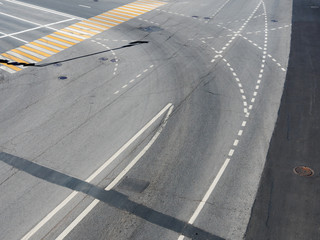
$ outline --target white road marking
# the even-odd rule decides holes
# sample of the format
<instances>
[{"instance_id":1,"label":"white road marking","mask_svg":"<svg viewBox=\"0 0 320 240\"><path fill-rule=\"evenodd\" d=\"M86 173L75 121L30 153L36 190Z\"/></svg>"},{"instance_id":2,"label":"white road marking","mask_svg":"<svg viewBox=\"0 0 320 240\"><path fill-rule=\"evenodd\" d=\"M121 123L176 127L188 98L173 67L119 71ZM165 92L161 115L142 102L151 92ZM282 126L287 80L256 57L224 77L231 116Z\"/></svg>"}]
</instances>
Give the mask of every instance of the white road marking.
<instances>
[{"instance_id":1,"label":"white road marking","mask_svg":"<svg viewBox=\"0 0 320 240\"><path fill-rule=\"evenodd\" d=\"M44 28L44 25L34 22L29 20L14 16L14 15L7 14L2 12L0 12L1 15L5 15L5 16L13 18L24 22L29 22L27 23L33 24L39 26L43 26ZM56 31L57 29L49 27L45 27Z\"/></svg>"},{"instance_id":2,"label":"white road marking","mask_svg":"<svg viewBox=\"0 0 320 240\"><path fill-rule=\"evenodd\" d=\"M166 125L169 117L171 114L174 106L170 103L168 105L159 112L156 119L158 119L164 112L168 110L167 114L165 118L160 127L152 138L148 143L142 150L127 166L106 188L104 189L107 191L111 190L114 186L116 186L119 182L132 168L141 158L148 150L153 144L159 136ZM90 213L90 212L100 201L96 199L69 225L56 239L57 240L61 240L65 238L73 229L73 228L79 224L86 215Z\"/></svg>"},{"instance_id":3,"label":"white road marking","mask_svg":"<svg viewBox=\"0 0 320 240\"><path fill-rule=\"evenodd\" d=\"M68 20L64 20L48 24L44 25L40 25L37 27L24 30L17 32L16 32L9 34L5 34L5 36L1 36L0 38L10 37L16 35L27 32L42 28L47 28L49 26L65 22L70 21L75 19L66 19ZM57 29L50 28L50 29L55 30ZM2 14L1 11L0 14Z\"/></svg>"},{"instance_id":4,"label":"white road marking","mask_svg":"<svg viewBox=\"0 0 320 240\"><path fill-rule=\"evenodd\" d=\"M84 8L92 8L90 6L82 5L77 5Z\"/></svg>"},{"instance_id":5,"label":"white road marking","mask_svg":"<svg viewBox=\"0 0 320 240\"><path fill-rule=\"evenodd\" d=\"M128 141L115 153L101 166L85 180L85 181L89 183L96 177L104 170L118 157L135 141L151 126L152 126L154 122L158 120L161 116L165 112L170 108L174 106L170 103L169 103L156 115L140 130ZM33 236L38 230L42 227L56 214L78 194L78 191L74 191L64 200L45 217L34 227L25 235L23 236L22 240L26 240Z\"/></svg>"},{"instance_id":6,"label":"white road marking","mask_svg":"<svg viewBox=\"0 0 320 240\"><path fill-rule=\"evenodd\" d=\"M31 8L46 12L48 12L57 15L63 16L69 18L77 19L80 20L84 20L84 18L82 18L72 15L64 13L49 9L26 3L14 0L4 0L6 1L15 4Z\"/></svg>"},{"instance_id":7,"label":"white road marking","mask_svg":"<svg viewBox=\"0 0 320 240\"><path fill-rule=\"evenodd\" d=\"M27 41L23 40L23 39L8 35L8 34L1 32L0 33L1 34L5 35L0 37L2 38L3 37L9 37L20 41L26 43L30 43Z\"/></svg>"}]
</instances>

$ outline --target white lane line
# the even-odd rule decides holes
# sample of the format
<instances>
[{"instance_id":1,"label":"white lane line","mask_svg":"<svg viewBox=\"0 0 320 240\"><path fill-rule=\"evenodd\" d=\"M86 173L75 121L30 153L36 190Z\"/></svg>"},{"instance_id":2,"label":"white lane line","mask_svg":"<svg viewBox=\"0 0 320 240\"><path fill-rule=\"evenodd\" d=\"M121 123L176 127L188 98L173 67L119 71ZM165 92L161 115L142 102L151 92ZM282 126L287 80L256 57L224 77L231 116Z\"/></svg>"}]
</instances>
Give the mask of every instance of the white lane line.
<instances>
[{"instance_id":1,"label":"white lane line","mask_svg":"<svg viewBox=\"0 0 320 240\"><path fill-rule=\"evenodd\" d=\"M29 43L29 42L24 40L20 38L15 37L2 32L0 32L0 34L1 34L5 35L0 37L2 38L3 37L9 37L20 41L25 43Z\"/></svg>"},{"instance_id":2,"label":"white lane line","mask_svg":"<svg viewBox=\"0 0 320 240\"><path fill-rule=\"evenodd\" d=\"M142 150L127 166L106 188L104 189L107 191L111 190L114 186L116 186L119 182L132 168L141 158L148 150L153 144L159 136L166 125L169 117L172 112L174 106L170 103L159 113L162 113L157 115L161 116L169 107L169 109L165 118L160 127L152 138L148 143ZM96 199L74 220L56 239L57 240L63 240L73 229L75 227L79 224L86 215L90 213L90 212L100 201Z\"/></svg>"},{"instance_id":3,"label":"white lane line","mask_svg":"<svg viewBox=\"0 0 320 240\"><path fill-rule=\"evenodd\" d=\"M230 158L227 158L223 164L214 180L207 191L205 195L198 206L196 210L188 222L189 224L193 224L196 219L200 213L208 199L215 188L220 179L228 165L230 161Z\"/></svg>"},{"instance_id":4,"label":"white lane line","mask_svg":"<svg viewBox=\"0 0 320 240\"><path fill-rule=\"evenodd\" d=\"M115 153L100 167L85 180L85 181L89 183L96 177L104 170L123 152L135 141L151 126L152 126L154 122L158 120L167 110L173 106L171 103L169 103L156 115L140 130L128 141ZM74 191L64 200L46 216L22 238L22 240L26 240L30 238L56 214L78 194L78 191Z\"/></svg>"},{"instance_id":5,"label":"white lane line","mask_svg":"<svg viewBox=\"0 0 320 240\"><path fill-rule=\"evenodd\" d=\"M82 5L77 5L84 8L92 8L90 6Z\"/></svg>"},{"instance_id":6,"label":"white lane line","mask_svg":"<svg viewBox=\"0 0 320 240\"><path fill-rule=\"evenodd\" d=\"M9 17L22 21L27 22L34 25L41 26L45 26L43 25L29 20L14 16L14 15L7 14L2 12L0 12L1 15L5 15L5 16ZM45 27L53 30L57 30L57 29L49 27Z\"/></svg>"},{"instance_id":7,"label":"white lane line","mask_svg":"<svg viewBox=\"0 0 320 240\"><path fill-rule=\"evenodd\" d=\"M53 10L38 6L22 2L14 0L4 0L6 1L15 4L31 8L46 12L48 12L57 15L63 16L68 18L72 18L80 20L84 20L85 19L77 16L72 15L57 11Z\"/></svg>"},{"instance_id":8,"label":"white lane line","mask_svg":"<svg viewBox=\"0 0 320 240\"><path fill-rule=\"evenodd\" d=\"M44 25L40 25L37 27L24 30L17 32L16 32L9 34L4 35L6 36L1 36L0 38L10 37L16 35L27 32L35 30L42 28L46 28L52 25L53 25L69 21L73 20L75 19L66 19L68 20L64 20L48 24ZM49 28L53 30L58 31L58 29L51 28ZM1 11L0 14L2 14Z\"/></svg>"}]
</instances>

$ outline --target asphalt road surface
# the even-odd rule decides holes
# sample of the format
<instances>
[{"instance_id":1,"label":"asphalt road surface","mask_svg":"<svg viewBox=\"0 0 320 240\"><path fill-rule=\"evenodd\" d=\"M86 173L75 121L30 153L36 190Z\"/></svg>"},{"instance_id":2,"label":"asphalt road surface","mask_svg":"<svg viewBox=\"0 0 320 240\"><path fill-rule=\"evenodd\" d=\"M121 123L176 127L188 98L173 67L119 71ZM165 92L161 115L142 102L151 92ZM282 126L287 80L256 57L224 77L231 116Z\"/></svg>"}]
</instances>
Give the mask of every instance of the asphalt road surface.
<instances>
[{"instance_id":1,"label":"asphalt road surface","mask_svg":"<svg viewBox=\"0 0 320 240\"><path fill-rule=\"evenodd\" d=\"M1 59L27 61L35 57L37 64L49 63L42 67L27 67L18 70L12 65L2 65L0 76L0 239L238 239L242 239L246 231L275 124L285 81L291 38L292 1L229 0L169 1L162 2L143 0L137 3L132 1L26 1L0 0L0 41ZM58 29L69 29L68 25L77 32L71 34ZM138 45L130 44L135 41L146 41ZM107 11L110 20L101 17ZM119 22L103 30L112 21ZM32 41L33 49L27 44Z\"/></svg>"},{"instance_id":2,"label":"asphalt road surface","mask_svg":"<svg viewBox=\"0 0 320 240\"><path fill-rule=\"evenodd\" d=\"M319 89L318 84L320 73L319 67L320 59L320 44L318 40L320 31L319 1L301 1L293 0L293 20L290 58L284 91L279 111L279 115L271 142L265 167L259 189L245 239L320 239L320 229L318 225L320 221L319 202L319 171L320 167L318 159L320 154L319 147ZM306 171L304 176L295 175L293 170L300 166L311 168L311 172Z\"/></svg>"}]
</instances>

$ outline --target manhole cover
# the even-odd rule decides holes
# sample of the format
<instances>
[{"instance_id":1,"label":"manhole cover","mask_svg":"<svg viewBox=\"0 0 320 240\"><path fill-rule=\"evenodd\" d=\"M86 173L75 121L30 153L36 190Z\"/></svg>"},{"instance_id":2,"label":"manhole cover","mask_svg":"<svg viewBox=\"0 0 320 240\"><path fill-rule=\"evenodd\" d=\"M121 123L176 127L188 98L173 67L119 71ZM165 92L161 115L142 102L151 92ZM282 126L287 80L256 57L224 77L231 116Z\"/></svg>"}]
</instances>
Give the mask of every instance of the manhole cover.
<instances>
[{"instance_id":1,"label":"manhole cover","mask_svg":"<svg viewBox=\"0 0 320 240\"><path fill-rule=\"evenodd\" d=\"M300 176L304 176L307 177L312 176L314 175L314 171L310 168L305 166L300 166L296 167L293 169L294 173Z\"/></svg>"},{"instance_id":2,"label":"manhole cover","mask_svg":"<svg viewBox=\"0 0 320 240\"><path fill-rule=\"evenodd\" d=\"M64 80L68 78L65 76L59 76L58 79L60 80Z\"/></svg>"},{"instance_id":3,"label":"manhole cover","mask_svg":"<svg viewBox=\"0 0 320 240\"><path fill-rule=\"evenodd\" d=\"M163 30L163 29L157 26L150 26L146 27L140 27L139 29L146 32L155 32Z\"/></svg>"},{"instance_id":4,"label":"manhole cover","mask_svg":"<svg viewBox=\"0 0 320 240\"><path fill-rule=\"evenodd\" d=\"M101 57L101 58L98 59L102 61L107 61L109 59L105 57Z\"/></svg>"}]
</instances>

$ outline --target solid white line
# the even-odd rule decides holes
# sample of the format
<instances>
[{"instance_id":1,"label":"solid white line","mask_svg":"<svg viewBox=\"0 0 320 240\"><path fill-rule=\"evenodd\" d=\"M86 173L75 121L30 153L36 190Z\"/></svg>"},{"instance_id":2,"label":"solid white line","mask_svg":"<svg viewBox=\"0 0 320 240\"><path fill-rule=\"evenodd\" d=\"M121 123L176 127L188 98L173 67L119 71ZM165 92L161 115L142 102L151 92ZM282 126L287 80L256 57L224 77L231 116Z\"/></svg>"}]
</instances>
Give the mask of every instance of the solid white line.
<instances>
[{"instance_id":1,"label":"solid white line","mask_svg":"<svg viewBox=\"0 0 320 240\"><path fill-rule=\"evenodd\" d=\"M86 8L92 8L90 6L82 5L78 5L78 6Z\"/></svg>"},{"instance_id":2,"label":"solid white line","mask_svg":"<svg viewBox=\"0 0 320 240\"><path fill-rule=\"evenodd\" d=\"M167 123L169 117L172 112L173 108L173 104L170 104L170 107L165 119L164 120L160 127L152 138L148 143L142 150L129 164L105 189L107 191L111 190L112 188L118 184L120 180L124 177L149 149L159 136ZM72 231L74 227L78 225L82 220L100 201L96 199L74 220L56 239L57 240L62 240Z\"/></svg>"},{"instance_id":3,"label":"solid white line","mask_svg":"<svg viewBox=\"0 0 320 240\"><path fill-rule=\"evenodd\" d=\"M26 43L28 43L28 41L23 40L23 39L8 35L8 34L1 32L0 33L1 35L2 33L5 37L9 37L20 41Z\"/></svg>"},{"instance_id":4,"label":"solid white line","mask_svg":"<svg viewBox=\"0 0 320 240\"><path fill-rule=\"evenodd\" d=\"M85 180L85 181L89 183L96 177L105 169L123 152L139 137L166 111L173 105L170 102L140 130L128 141L115 153L100 167ZM26 240L33 236L39 229L43 226L57 213L68 203L76 196L78 192L77 191L73 191L70 195L55 208L44 218L34 227L22 238L22 240Z\"/></svg>"},{"instance_id":5,"label":"solid white line","mask_svg":"<svg viewBox=\"0 0 320 240\"><path fill-rule=\"evenodd\" d=\"M62 16L69 18L72 18L80 20L84 20L85 19L77 16L76 16L68 14L53 10L42 7L41 7L34 5L18 1L14 0L5 0L5 1L19 5L20 5L31 8L47 12Z\"/></svg>"},{"instance_id":6,"label":"solid white line","mask_svg":"<svg viewBox=\"0 0 320 240\"><path fill-rule=\"evenodd\" d=\"M198 206L196 210L190 219L188 223L192 225L200 213L206 202L215 188L220 179L228 165L230 161L230 158L227 158L222 166L219 171L217 175L212 183L209 188L205 195ZM183 235L180 235L178 239L180 240L184 239Z\"/></svg>"}]
</instances>

